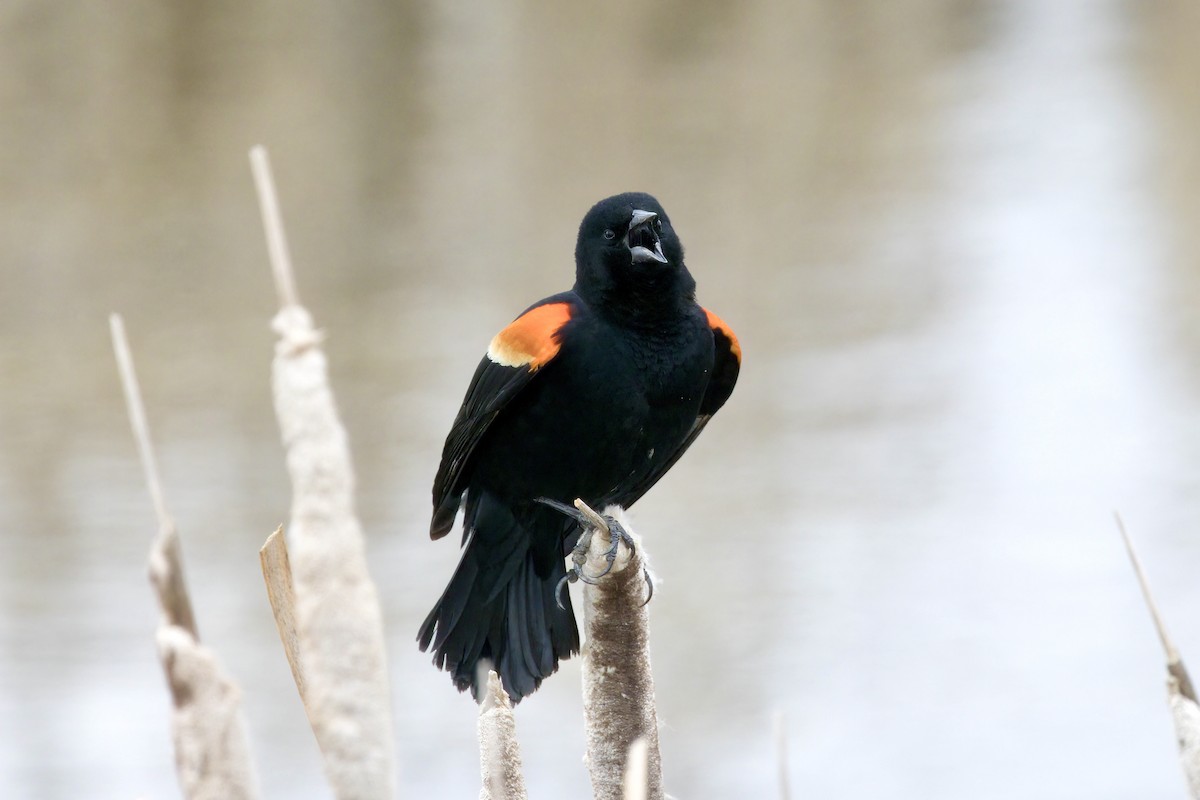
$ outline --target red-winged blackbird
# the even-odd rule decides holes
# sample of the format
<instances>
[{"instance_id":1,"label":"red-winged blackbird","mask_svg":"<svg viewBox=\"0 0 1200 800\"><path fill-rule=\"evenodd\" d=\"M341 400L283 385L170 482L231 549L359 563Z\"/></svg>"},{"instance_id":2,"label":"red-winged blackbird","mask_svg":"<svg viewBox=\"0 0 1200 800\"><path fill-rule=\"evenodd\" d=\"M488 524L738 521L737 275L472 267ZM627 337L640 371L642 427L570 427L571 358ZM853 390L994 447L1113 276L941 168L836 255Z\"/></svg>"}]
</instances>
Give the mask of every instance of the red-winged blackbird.
<instances>
[{"instance_id":1,"label":"red-winged blackbird","mask_svg":"<svg viewBox=\"0 0 1200 800\"><path fill-rule=\"evenodd\" d=\"M579 636L568 592L564 608L558 605L555 588L566 574L565 558L580 534L576 521L537 501L540 497L569 504L579 497L595 508L632 505L678 460L733 391L740 367L740 346L730 328L695 302L695 282L685 266L681 242L657 199L645 193L627 193L600 201L582 219L576 247L576 282L572 290L540 300L494 337L474 376L446 441L434 485L431 539L449 533L460 505L465 506L462 557L447 587L419 631L420 649L434 648L434 664L450 672L458 689L475 688L478 661L490 659L514 703L534 691L559 663L579 650Z\"/></svg>"}]
</instances>

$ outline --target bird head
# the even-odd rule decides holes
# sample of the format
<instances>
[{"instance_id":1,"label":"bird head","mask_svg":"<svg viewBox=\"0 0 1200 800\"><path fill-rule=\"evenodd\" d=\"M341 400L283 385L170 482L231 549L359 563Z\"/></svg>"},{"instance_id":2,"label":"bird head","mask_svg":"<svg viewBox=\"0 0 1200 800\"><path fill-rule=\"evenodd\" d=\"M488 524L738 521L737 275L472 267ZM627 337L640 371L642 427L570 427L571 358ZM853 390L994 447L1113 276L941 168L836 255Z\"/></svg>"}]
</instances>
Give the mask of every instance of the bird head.
<instances>
[{"instance_id":1,"label":"bird head","mask_svg":"<svg viewBox=\"0 0 1200 800\"><path fill-rule=\"evenodd\" d=\"M667 304L681 291L688 296L695 288L684 264L683 247L668 217L659 202L649 194L632 192L614 196L601 201L591 208L582 221L576 246L577 290L590 302L655 305L655 298Z\"/></svg>"}]
</instances>

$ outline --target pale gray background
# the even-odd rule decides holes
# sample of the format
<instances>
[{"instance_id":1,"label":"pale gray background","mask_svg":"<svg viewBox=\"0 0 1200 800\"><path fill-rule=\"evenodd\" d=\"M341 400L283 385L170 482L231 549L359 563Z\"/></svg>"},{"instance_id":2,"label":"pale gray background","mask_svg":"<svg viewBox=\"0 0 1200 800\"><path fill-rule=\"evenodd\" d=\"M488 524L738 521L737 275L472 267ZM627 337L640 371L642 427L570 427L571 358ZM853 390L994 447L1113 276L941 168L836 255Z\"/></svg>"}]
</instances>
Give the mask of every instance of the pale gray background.
<instances>
[{"instance_id":1,"label":"pale gray background","mask_svg":"<svg viewBox=\"0 0 1200 800\"><path fill-rule=\"evenodd\" d=\"M1114 507L1126 513L1179 644L1200 666L1200 264L1200 6L1192 0L981 0L673 2L58 3L12 0L0 6L0 797L174 798L166 693L151 641L156 615L143 564L155 526L128 430L108 342L106 314L126 314L204 637L240 681L267 797L328 796L264 597L256 550L288 510L289 495L267 387L274 299L245 153L254 142L271 146L302 293L328 337L334 385L350 431L371 561L388 620L402 787L408 797L475 797L474 707L415 649L414 633L458 557L453 541L427 541L428 491L446 429L488 338L529 302L570 285L575 226L591 202L622 189L655 192L681 232L703 301L736 327L747 357L734 398L680 465L634 511L662 579L651 617L667 785L678 798L763 797L773 792L772 713L787 713L795 796L830 798L1183 798L1164 698L1162 659L1111 521ZM537 798L586 796L578 669L573 662L518 710L529 786Z\"/></svg>"}]
</instances>

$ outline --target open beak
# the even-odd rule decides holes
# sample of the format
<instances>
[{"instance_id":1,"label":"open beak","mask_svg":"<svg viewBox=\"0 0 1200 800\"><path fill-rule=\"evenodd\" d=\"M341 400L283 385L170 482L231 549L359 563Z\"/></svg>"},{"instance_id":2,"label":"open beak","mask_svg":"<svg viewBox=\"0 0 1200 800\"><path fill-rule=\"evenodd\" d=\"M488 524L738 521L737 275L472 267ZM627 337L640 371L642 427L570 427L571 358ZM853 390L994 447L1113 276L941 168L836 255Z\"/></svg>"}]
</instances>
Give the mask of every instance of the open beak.
<instances>
[{"instance_id":1,"label":"open beak","mask_svg":"<svg viewBox=\"0 0 1200 800\"><path fill-rule=\"evenodd\" d=\"M630 251L634 263L649 261L655 261L666 264L667 260L663 253L660 239L652 224L657 218L657 213L634 209L626 237L626 244Z\"/></svg>"}]
</instances>

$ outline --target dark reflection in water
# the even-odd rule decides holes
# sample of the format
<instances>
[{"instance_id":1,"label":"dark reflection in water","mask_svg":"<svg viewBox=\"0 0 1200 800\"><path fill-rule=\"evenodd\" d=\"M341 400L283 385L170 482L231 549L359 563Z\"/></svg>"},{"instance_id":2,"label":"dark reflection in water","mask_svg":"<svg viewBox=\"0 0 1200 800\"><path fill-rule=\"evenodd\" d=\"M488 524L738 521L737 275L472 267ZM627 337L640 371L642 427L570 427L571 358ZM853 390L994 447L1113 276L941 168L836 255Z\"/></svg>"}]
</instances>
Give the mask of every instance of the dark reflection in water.
<instances>
[{"instance_id":1,"label":"dark reflection in water","mask_svg":"<svg viewBox=\"0 0 1200 800\"><path fill-rule=\"evenodd\" d=\"M271 146L303 295L326 330L336 391L352 434L362 514L390 628L403 787L412 797L471 796L477 791L474 710L415 649L412 636L458 554L426 539L428 489L443 435L483 344L522 306L570 283L574 228L589 203L616 190L644 189L660 196L683 235L703 301L736 326L748 357L739 391L685 461L635 510L662 579L654 606L655 658L667 784L677 797L769 796L773 789L771 714L787 713L796 793L820 797L1026 798L1166 796L1180 791L1155 644L1109 519L1113 506L1126 512L1184 652L1200 652L1197 528L1200 246L1196 225L1200 129L1196 4L927 0L887 3L705 3L320 5L131 3L90 8L13 1L0 12L0 797L173 796L165 691L152 646L154 611L142 564L154 525L120 403L104 318L113 309L127 314L172 508L181 525L202 633L241 682L267 797L324 797L319 766L265 603L255 551L289 506L267 386L272 295L244 151L258 141ZM518 713L531 794L586 797L577 666L570 664Z\"/></svg>"}]
</instances>

